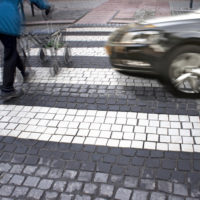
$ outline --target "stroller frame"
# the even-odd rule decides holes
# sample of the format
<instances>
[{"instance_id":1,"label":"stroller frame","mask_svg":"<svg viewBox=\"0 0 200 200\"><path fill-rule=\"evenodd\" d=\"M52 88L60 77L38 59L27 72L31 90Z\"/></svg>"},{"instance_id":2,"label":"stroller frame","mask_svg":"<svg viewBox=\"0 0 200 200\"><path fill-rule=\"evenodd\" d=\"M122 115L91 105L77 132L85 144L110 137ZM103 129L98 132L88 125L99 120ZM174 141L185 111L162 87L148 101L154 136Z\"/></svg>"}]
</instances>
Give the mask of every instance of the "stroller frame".
<instances>
[{"instance_id":1,"label":"stroller frame","mask_svg":"<svg viewBox=\"0 0 200 200\"><path fill-rule=\"evenodd\" d=\"M29 32L24 32L21 36L18 43L19 45L19 52L24 59L23 58L24 63L30 55L30 51L32 47L37 46L39 46L39 54L40 60L44 63L48 60L47 58L48 54L51 58L52 56L55 58L53 64L52 63L50 69L50 73L53 77L54 76L60 71L60 62L58 58L58 50L63 49L64 53L64 61L66 65L70 65L71 63L71 54L70 49L66 42L64 41L63 30L61 29L56 29L58 30L53 29L51 24L50 27L47 23L48 27L49 28L40 30L36 30ZM50 55L48 53L49 51Z\"/></svg>"}]
</instances>

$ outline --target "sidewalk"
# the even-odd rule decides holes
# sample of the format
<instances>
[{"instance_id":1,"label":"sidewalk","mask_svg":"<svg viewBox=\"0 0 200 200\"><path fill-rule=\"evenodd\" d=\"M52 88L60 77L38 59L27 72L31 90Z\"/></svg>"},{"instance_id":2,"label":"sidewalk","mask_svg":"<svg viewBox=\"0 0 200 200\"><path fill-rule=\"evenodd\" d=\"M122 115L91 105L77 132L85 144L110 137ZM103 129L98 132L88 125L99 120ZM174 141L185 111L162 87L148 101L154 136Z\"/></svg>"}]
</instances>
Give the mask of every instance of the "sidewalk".
<instances>
[{"instance_id":1,"label":"sidewalk","mask_svg":"<svg viewBox=\"0 0 200 200\"><path fill-rule=\"evenodd\" d=\"M164 16L168 16L172 14L181 14L183 10L189 10L190 5L190 1L186 0L147 0L122 0L78 0L74 1L70 0L63 1L65 0L54 1L56 0L50 0L50 3L54 4L55 8L51 22L59 24L108 24L112 23L123 24L130 23L136 20L143 18L155 17ZM41 11L36 8L34 18L31 14L31 9L28 3L24 3L27 24L32 24L39 23L43 24L47 22L42 18ZM200 5L200 0L193 0L193 9L197 9Z\"/></svg>"},{"instance_id":2,"label":"sidewalk","mask_svg":"<svg viewBox=\"0 0 200 200\"><path fill-rule=\"evenodd\" d=\"M53 15L52 21L55 23L61 23L92 24L97 24L120 23L129 23L134 20L140 17L140 15L146 15L142 17L147 17L151 16L152 17L157 16L170 15L170 6L168 0L159 1L155 0L148 0L150 1L142 0L140 1L136 0L122 0L124 1L116 0L90 0L68 1L57 1L51 0L50 2L55 5L55 11ZM26 2L24 6L26 15L27 23L40 22L45 23L41 15L41 11L35 8L35 14L34 18L31 14L31 8Z\"/></svg>"}]
</instances>

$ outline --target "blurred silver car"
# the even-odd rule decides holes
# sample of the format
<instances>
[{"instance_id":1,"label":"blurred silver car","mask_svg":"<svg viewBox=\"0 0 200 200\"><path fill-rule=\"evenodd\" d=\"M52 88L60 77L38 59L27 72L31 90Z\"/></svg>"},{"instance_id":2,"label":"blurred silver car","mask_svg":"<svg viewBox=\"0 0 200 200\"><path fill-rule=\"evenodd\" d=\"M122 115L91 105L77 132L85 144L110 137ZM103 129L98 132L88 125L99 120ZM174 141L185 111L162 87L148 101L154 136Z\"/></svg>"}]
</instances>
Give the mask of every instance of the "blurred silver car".
<instances>
[{"instance_id":1,"label":"blurred silver car","mask_svg":"<svg viewBox=\"0 0 200 200\"><path fill-rule=\"evenodd\" d=\"M112 33L107 41L106 48L108 54L112 65L116 70L128 72L154 74L158 74L162 79L166 80L179 91L186 93L200 93L200 10L188 14L148 20L140 23L135 23L123 26Z\"/></svg>"}]
</instances>

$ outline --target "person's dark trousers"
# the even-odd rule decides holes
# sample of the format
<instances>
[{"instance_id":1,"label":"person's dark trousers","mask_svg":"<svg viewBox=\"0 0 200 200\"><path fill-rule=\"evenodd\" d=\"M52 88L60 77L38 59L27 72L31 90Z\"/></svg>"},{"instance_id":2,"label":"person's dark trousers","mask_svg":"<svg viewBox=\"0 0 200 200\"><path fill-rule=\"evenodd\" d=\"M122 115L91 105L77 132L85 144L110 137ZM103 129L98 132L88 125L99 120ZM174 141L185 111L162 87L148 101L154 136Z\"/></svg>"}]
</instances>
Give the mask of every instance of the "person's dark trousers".
<instances>
[{"instance_id":1,"label":"person's dark trousers","mask_svg":"<svg viewBox=\"0 0 200 200\"><path fill-rule=\"evenodd\" d=\"M3 84L1 90L5 92L9 92L14 91L14 81L15 77L16 67L18 67L22 74L23 76L25 72L25 68L23 64L17 51L17 37L15 36L0 34L0 40L3 44L4 48L4 57L3 76Z\"/></svg>"}]
</instances>

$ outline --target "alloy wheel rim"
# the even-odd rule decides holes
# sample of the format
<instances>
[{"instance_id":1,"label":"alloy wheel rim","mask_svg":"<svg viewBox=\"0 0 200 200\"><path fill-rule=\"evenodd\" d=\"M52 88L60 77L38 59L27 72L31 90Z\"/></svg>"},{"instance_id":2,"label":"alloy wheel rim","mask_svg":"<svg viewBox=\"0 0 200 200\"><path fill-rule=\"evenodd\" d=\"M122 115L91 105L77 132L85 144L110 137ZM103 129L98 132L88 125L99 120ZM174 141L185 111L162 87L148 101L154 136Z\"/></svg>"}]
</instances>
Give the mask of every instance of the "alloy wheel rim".
<instances>
[{"instance_id":1,"label":"alloy wheel rim","mask_svg":"<svg viewBox=\"0 0 200 200\"><path fill-rule=\"evenodd\" d=\"M171 64L169 72L169 77L172 83L175 87L178 90L185 93L199 93L200 91L200 53L182 53L184 54L180 54Z\"/></svg>"}]
</instances>

